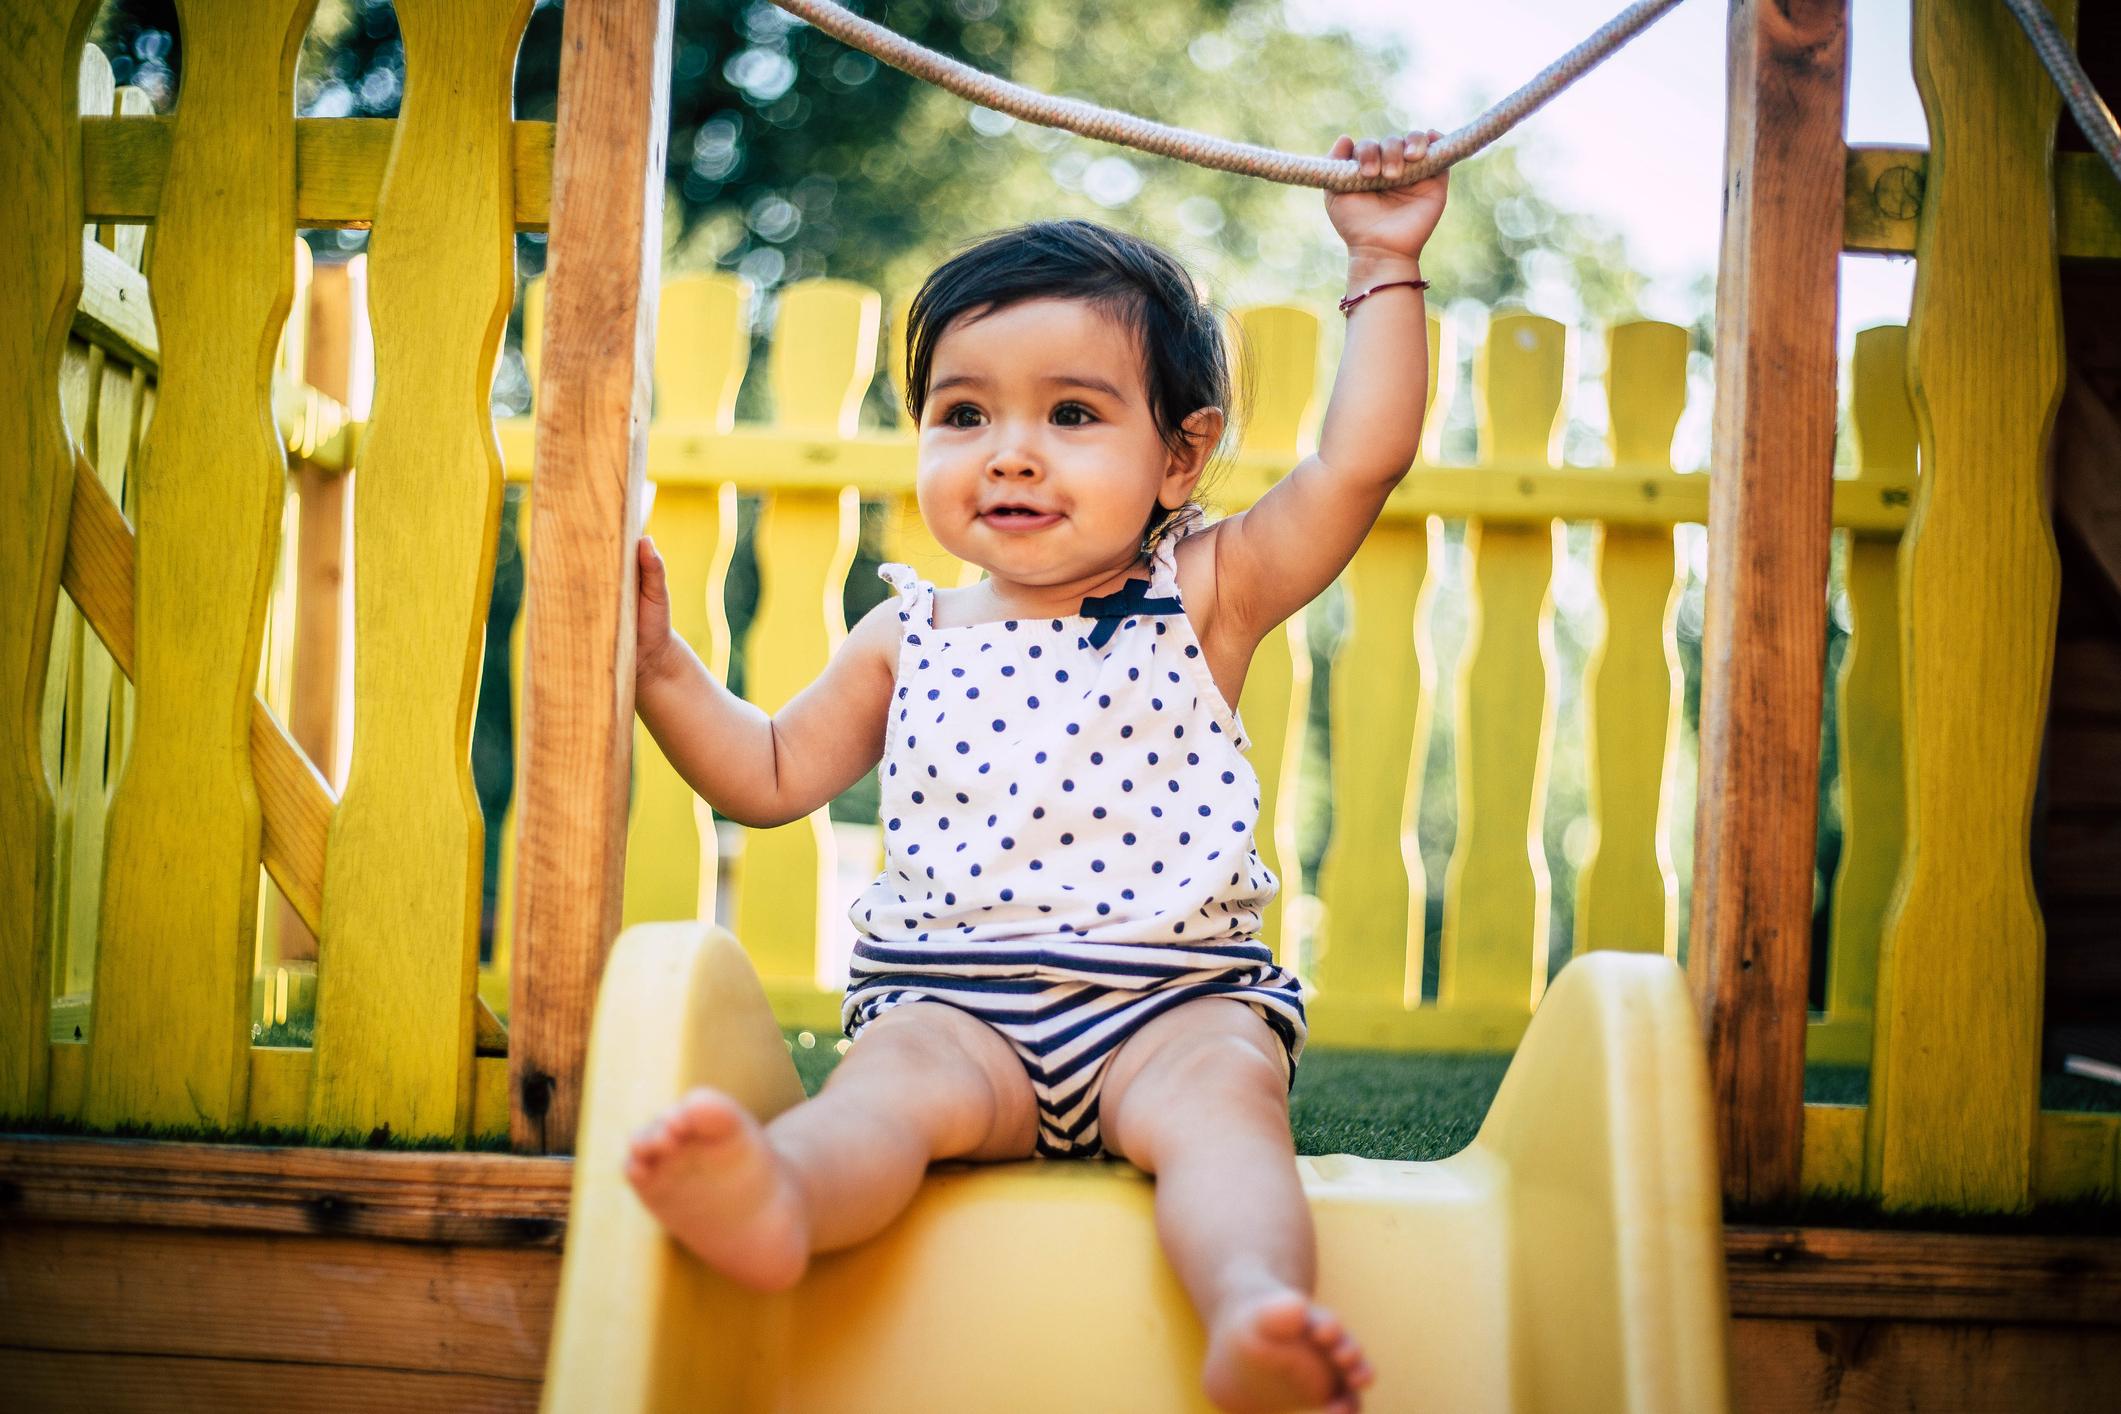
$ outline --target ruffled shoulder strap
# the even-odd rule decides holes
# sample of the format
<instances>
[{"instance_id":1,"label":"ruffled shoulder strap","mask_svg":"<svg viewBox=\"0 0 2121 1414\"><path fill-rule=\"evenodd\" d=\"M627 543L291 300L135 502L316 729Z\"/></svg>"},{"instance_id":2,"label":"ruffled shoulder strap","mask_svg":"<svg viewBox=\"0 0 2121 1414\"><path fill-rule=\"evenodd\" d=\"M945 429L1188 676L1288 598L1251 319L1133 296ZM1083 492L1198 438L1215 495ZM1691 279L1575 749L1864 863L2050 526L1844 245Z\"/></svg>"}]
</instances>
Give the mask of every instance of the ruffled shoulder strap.
<instances>
[{"instance_id":1,"label":"ruffled shoulder strap","mask_svg":"<svg viewBox=\"0 0 2121 1414\"><path fill-rule=\"evenodd\" d=\"M905 563L889 562L878 565L877 575L892 585L899 595L899 619L912 626L925 626L933 623L932 606L933 586Z\"/></svg>"},{"instance_id":2,"label":"ruffled shoulder strap","mask_svg":"<svg viewBox=\"0 0 2121 1414\"><path fill-rule=\"evenodd\" d=\"M1178 542L1204 528L1207 523L1205 510L1199 504L1189 501L1178 509L1159 529L1151 550L1151 592L1169 590L1175 593L1176 577L1175 553Z\"/></svg>"}]
</instances>

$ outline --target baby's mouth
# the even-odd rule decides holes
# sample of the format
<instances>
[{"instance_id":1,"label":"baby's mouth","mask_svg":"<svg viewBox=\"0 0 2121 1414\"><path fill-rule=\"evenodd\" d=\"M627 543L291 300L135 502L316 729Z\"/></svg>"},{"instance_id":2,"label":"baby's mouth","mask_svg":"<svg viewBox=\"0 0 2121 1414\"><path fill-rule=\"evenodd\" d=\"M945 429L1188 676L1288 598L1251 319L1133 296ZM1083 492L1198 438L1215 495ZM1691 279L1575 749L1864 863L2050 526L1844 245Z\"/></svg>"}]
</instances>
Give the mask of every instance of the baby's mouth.
<instances>
[{"instance_id":1,"label":"baby's mouth","mask_svg":"<svg viewBox=\"0 0 2121 1414\"><path fill-rule=\"evenodd\" d=\"M1041 511L1029 506L1001 505L983 512L978 519L993 529L1016 532L1042 529L1058 522L1062 517L1056 512Z\"/></svg>"}]
</instances>

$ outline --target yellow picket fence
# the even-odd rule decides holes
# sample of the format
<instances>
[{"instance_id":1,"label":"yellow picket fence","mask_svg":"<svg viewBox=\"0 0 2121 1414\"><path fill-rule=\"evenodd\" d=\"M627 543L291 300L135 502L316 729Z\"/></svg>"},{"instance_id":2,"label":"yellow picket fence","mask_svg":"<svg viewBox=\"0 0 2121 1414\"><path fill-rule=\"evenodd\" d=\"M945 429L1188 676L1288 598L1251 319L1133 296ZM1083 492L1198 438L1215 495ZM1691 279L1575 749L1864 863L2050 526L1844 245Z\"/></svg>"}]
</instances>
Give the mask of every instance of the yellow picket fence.
<instances>
[{"instance_id":1,"label":"yellow picket fence","mask_svg":"<svg viewBox=\"0 0 2121 1414\"><path fill-rule=\"evenodd\" d=\"M1557 458L1574 364L1571 330L1537 315L1496 316L1473 363L1480 453L1472 466L1417 465L1344 577L1351 623L1331 677L1332 831L1314 903L1294 889L1311 659L1302 618L1276 631L1257 653L1240 699L1262 784L1260 850L1285 885L1265 920L1264 937L1306 974L1317 1043L1430 1051L1506 1051L1515 1045L1548 980L1549 896L1542 822L1557 703L1567 691L1583 697L1594 844L1578 880L1573 947L1676 951L1680 892L1672 858L1682 688L1674 616L1687 575L1675 552L1675 526L1706 519L1706 478L1671 466L1673 434L1687 402L1687 333L1667 323L1626 323L1604 338L1610 466L1563 466ZM770 712L815 677L847 629L841 603L866 501L885 505L884 553L947 585L979 574L943 552L921 524L914 499L915 443L907 430L863 430L856 418L877 367L882 296L844 281L801 281L780 294L765 377L772 421L738 424L733 409L748 367L751 290L739 276L675 277L663 287L647 470L656 490L648 525L671 571L676 626L720 674L734 649L724 603L740 494L760 497L754 544L761 598L744 646L748 697ZM1899 854L1895 654L1891 563L1914 479L1913 428L1903 387L1904 330L1866 331L1855 358L1856 477L1838 484L1837 521L1850 531L1850 604L1861 625L1844 665L1844 814L1849 830L1837 895L1828 1010L1812 1027L1815 1058L1865 1062L1877 938ZM710 816L640 731L625 918L731 917L788 1026L837 1028L836 964L851 941L842 881L881 867L876 832L834 826L827 809L780 829L709 828ZM1272 305L1240 311L1235 346L1256 396L1241 442L1210 498L1231 513L1251 503L1302 455L1330 388L1318 313ZM1452 685L1457 839L1444 877L1427 879L1414 835L1440 680L1429 616L1441 582L1444 520L1462 521L1469 630ZM1579 684L1562 684L1552 647L1552 583L1568 521L1597 526L1594 571L1606 631ZM1433 318L1428 453L1439 441L1455 360ZM1444 922L1436 998L1423 1001L1426 898L1440 892ZM531 419L500 427L511 476L530 466ZM507 882L488 997L505 1000ZM539 289L527 296L526 347L536 356ZM731 859L720 859L718 832L740 841ZM887 338L896 387L904 350Z\"/></svg>"},{"instance_id":2,"label":"yellow picket fence","mask_svg":"<svg viewBox=\"0 0 2121 1414\"><path fill-rule=\"evenodd\" d=\"M0 66L11 79L0 168L29 238L0 294L0 445L23 451L0 548L0 670L26 687L1 703L0 1112L117 1125L287 1126L323 1139L376 1133L459 1142L508 1129L504 1039L478 1002L506 1003L512 881L504 877L496 960L478 968L483 832L468 751L505 478L529 479L531 424L491 418L492 373L514 293L513 238L548 219L553 125L513 121L508 82L529 4L399 0L409 97L399 120L295 120L291 76L309 0L251 0L187 11L182 111L147 117L97 66L63 84L90 7L27 21ZM1707 519L1707 478L1671 466L1672 433L1687 404L1685 332L1644 322L1604 333L1610 465L1566 466L1557 457L1578 337L1551 320L1511 313L1491 321L1473 364L1479 452L1469 466L1434 461L1454 358L1433 326L1428 447L1343 579L1350 625L1332 676L1332 833L1313 902L1293 889L1314 625L1299 617L1261 646L1240 699L1263 785L1260 848L1284 885L1265 931L1308 976L1318 1043L1442 1051L1508 1050L1542 995L1552 947L1542 826L1559 703L1581 700L1591 814L1572 948L1676 948L1675 793L1681 782L1675 528ZM1873 1011L1893 1016L1873 1105L1807 1112L1806 1182L1983 1207L2113 1192L2121 1126L2037 1110L2037 918L2016 785L2032 772L2052 630L2052 549L2035 498L2041 382L2013 360L2053 332L2014 313L2052 295L2054 250L1974 238L1986 200L1951 180L1930 160L1915 346L1898 328L1866 331L1853 364L1854 476L1835 485L1852 631L1840 686L1842 854L1815 1059L1870 1060ZM840 609L865 501L887 507L883 553L947 584L966 580L915 513L913 439L858 418L887 338L878 292L819 279L780 292L765 380L770 422L735 421L750 350L750 292L732 276L673 279L663 291L648 527L671 565L678 626L720 672L734 651L723 603L740 495L757 496L758 611L746 631L747 691L771 710L813 678L845 631ZM839 832L827 815L743 837L725 870L708 818L641 735L625 919L728 915L790 1025L830 1027L838 1009L819 964L845 942ZM350 745L343 797L289 738L289 455L356 471ZM281 335L303 274L290 255L297 226L369 226L374 415L360 428L299 384L306 350ZM1255 404L1216 502L1240 511L1299 458L1323 408L1326 319L1280 305L1238 315ZM312 1047L254 1045L251 1027L284 999L262 870L320 942ZM1564 682L1551 644L1562 525L1591 526L1603 639L1577 682ZM2031 172L2027 209L2049 196L2030 72L1948 110L1965 145L2024 107L2009 150L1966 170ZM1431 878L1416 842L1426 764L1448 714L1456 838L1447 869ZM1435 609L1462 582L1469 631L1443 683ZM2009 997L1984 1012L1985 929L2009 935ZM1973 1104L1952 1091L1989 1060L1951 1028L1974 1025L2007 1054ZM1430 896L1443 915L1434 1000L1423 997ZM1928 407L1919 521L1911 381ZM1996 796L1935 789L1967 761ZM1889 919L1908 835L1925 844ZM1865 237L1912 249L1914 222ZM536 291L525 306L526 348L537 350ZM1927 101L1947 80L1918 61ZM1988 289L2008 264L2012 299Z\"/></svg>"},{"instance_id":3,"label":"yellow picket fence","mask_svg":"<svg viewBox=\"0 0 2121 1414\"><path fill-rule=\"evenodd\" d=\"M515 296L513 66L530 2L479 7L415 0L397 6L417 96L394 124L300 125L327 138L325 161L309 146L299 183L292 67L313 6L301 0L262 0L187 13L182 115L142 118L137 95L118 103L101 53L87 52L75 124L58 121L56 58L82 37L87 10L27 26L19 47L22 111L49 123L49 139L15 150L10 200L38 204L44 224L23 277L0 287L0 380L27 416L0 429L28 452L0 563L6 666L42 672L48 690L28 696L42 778L10 772L0 793L9 867L0 877L0 1111L116 1126L298 1129L322 1137L466 1138L507 1131L506 1069L475 1006L483 827L469 772L469 733L503 486L488 401L503 328ZM300 282L297 225L373 225L368 294L376 341L374 414L360 430L359 526L350 563L356 623L350 763L340 795L286 734L292 556L275 557L290 519L289 456L343 464L353 435L338 406L300 386L303 320L288 321ZM321 943L314 1047L254 1046L265 898L260 865ZM17 703L0 710L10 740L26 735Z\"/></svg>"}]
</instances>

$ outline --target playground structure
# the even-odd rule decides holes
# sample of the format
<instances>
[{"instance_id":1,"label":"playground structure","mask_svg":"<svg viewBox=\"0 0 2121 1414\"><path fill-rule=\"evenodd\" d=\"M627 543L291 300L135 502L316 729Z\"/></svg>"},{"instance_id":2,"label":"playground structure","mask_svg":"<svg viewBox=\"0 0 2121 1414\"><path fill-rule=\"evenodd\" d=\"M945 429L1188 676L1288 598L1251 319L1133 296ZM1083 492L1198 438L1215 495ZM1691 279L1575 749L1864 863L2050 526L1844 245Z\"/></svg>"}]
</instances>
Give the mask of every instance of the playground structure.
<instances>
[{"instance_id":1,"label":"playground structure","mask_svg":"<svg viewBox=\"0 0 2121 1414\"><path fill-rule=\"evenodd\" d=\"M712 838L650 750L627 848L625 716L600 695L628 646L617 593L640 471L658 487L648 529L693 579L680 629L726 664L727 627L714 625L739 488L765 496L751 697L773 707L815 675L845 577L860 498L894 503L889 557L941 572L910 513L910 444L853 419L874 368L882 300L858 287L816 281L783 294L774 330L771 427L737 426L730 415L744 373L745 290L709 277L661 289L639 233L659 184L641 181L659 120L653 6L628 16L648 28L583 51L577 93L640 90L616 115L585 100L552 126L507 121L506 78L526 5L442 23L443 7L399 0L411 73L451 48L483 81L394 123L293 121L280 38L303 24L292 0L188 14L185 98L178 119L99 116L128 109L61 57L79 51L79 24L33 37L4 62L43 141L13 143L9 190L52 194L6 218L22 224L30 281L0 294L0 320L72 337L43 365L10 345L0 372L48 415L0 428L29 449L34 534L8 536L5 647L36 687L9 739L35 742L58 792L37 815L38 782L16 782L6 837L51 840L49 868L7 876L0 1076L11 1113L117 1124L305 1129L320 1137L510 1135L520 1155L574 1148L590 1002L616 922L713 915ZM1751 912L1720 915L1697 901L1694 933L1733 1196L1866 1193L1898 1206L2010 1211L2034 1201L2112 1197L2118 1131L2113 1117L2039 1112L2039 917L2014 911L2053 631L2052 551L2036 496L2057 372L2055 249L2028 237L2026 211L2050 209L2065 256L2121 256L2121 200L2085 159L2064 156L2045 180L2053 96L1970 4L1930 0L1917 31L1952 65L1917 62L1938 133L1933 154L1840 148L1837 99L1831 186L1795 181L1783 128L1755 132L1754 185L1803 212L1810 243L1776 269L1778 294L1747 296L1746 261L1778 250L1771 211L1725 265L1721 355L1793 341L1824 374L1750 386L1768 420L1805 444L1749 454L1817 471L1832 462L1832 255L1843 248L1915 250L1925 261L1913 343L1877 330L1859 344L1854 419L1859 477L1790 479L1740 502L1819 556L1831 521L1848 531L1855 621L1841 716L1847 834L1824 1018L1806 1024L1785 834L1803 824L1803 920L1809 918L1811 782L1704 792L1696 891L1732 888L1733 871L1759 871ZM1684 334L1665 325L1615 329L1607 339L1614 467L1559 467L1568 332L1529 315L1498 318L1476 380L1483 451L1476 467L1420 466L1348 577L1354 632L1335 678L1338 754L1313 1033L1320 1043L1507 1051L1546 986L1543 879L1533 840L1557 686L1538 649L1553 559L1552 521L1603 526L1600 589L1609 626L1586 696L1600 846L1578 896L1577 949L1672 952L1677 882L1660 845L1677 708L1671 526L1715 519L1706 478L1671 470L1671 427L1684 400ZM264 1352L236 1314L306 1303L390 1327L358 1282L260 1278L291 1251L406 1283L458 1272L464 1294L447 1315L492 1343L406 1338L322 1361L350 1393L475 1389L496 1403L535 1397L571 1167L557 1159L166 1146L81 1139L8 1141L0 1160L22 1223L0 1238L12 1274L6 1361L22 1388L133 1390L210 1354L228 1392ZM1742 1406L1795 1348L1820 1363L1966 1379L1968 1322L2076 1354L2120 1323L2112 1252L2070 1240L1731 1230L1735 1383ZM272 407L302 475L356 489L356 720L346 792L279 730L294 719L297 602L271 597L286 457L262 423ZM478 817L463 763L502 475L533 481L521 795L497 966L477 976ZM784 1024L829 1025L817 941L837 922L830 826L821 817L747 840L734 930ZM1409 869L1400 838L1425 757L1433 692L1419 647L1435 517L1464 517L1480 626L1460 675L1458 849L1442 881ZM370 224L379 390L373 419L306 388L303 341L277 331L296 225ZM1220 498L1235 510L1292 461L1317 398L1318 318L1291 308L1242 315L1265 400ZM540 389L584 387L490 453L486 395L517 229L553 228L549 313L533 296L525 347L543 350ZM1286 629L1260 651L1241 704L1263 780L1262 851L1287 879L1306 657ZM324 948L312 1049L256 1046L260 863ZM242 1275L193 1296L209 1314L102 1365L116 1290L160 1272L174 1280L208 1255ZM613 318L576 286L564 251L633 278L618 300L639 346L669 334L658 354L657 418L644 428L635 358L596 365L585 333ZM1817 749L1817 657L1768 722L1703 708L1704 782L1745 754L1711 742L1778 730ZM1786 1063L1808 1046L1819 1059L1872 1060L1874 1103L1802 1106ZM1949 867L1950 917L1916 926L1891 889L1911 839ZM1810 1317L1899 1321L1885 1355L1808 1349ZM1902 613L1902 563L1925 604L2005 583L2026 597L1941 624ZM1421 1004L1422 892L1440 891L1446 919L1438 998ZM271 221L237 220L201 175L239 161ZM1767 624L1730 658L1801 655L1809 608ZM1734 594L1753 581L1725 547L1757 543L1744 525L1711 529L1710 556ZM98 222L78 310L63 307L74 230ZM1995 698L1924 690L1979 665ZM1910 1270L1950 1270L1948 1289L1890 1294ZM1944 161L1987 172L1979 204L1953 188ZM185 468L141 497L132 466ZM1719 439L1746 426L1743 403L1719 407ZM156 229L151 320L140 249ZM1757 956L1772 965L1722 974L1715 956ZM256 463L238 501L230 446ZM1931 423L1925 434L1897 377L1904 370ZM498 1297L537 1314L495 1325ZM1997 172L2023 183L2022 201L1995 196ZM122 762L134 763L123 804L109 807Z\"/></svg>"}]
</instances>

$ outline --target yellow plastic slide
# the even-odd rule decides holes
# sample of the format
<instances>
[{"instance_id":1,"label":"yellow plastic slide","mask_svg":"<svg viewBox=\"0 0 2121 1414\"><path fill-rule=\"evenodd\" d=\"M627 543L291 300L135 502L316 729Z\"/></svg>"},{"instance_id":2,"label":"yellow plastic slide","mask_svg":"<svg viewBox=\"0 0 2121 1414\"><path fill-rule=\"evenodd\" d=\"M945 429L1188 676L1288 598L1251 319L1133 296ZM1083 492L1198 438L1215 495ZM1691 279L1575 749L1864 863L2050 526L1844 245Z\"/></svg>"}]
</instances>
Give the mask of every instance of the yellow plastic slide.
<instances>
[{"instance_id":1,"label":"yellow plastic slide","mask_svg":"<svg viewBox=\"0 0 2121 1414\"><path fill-rule=\"evenodd\" d=\"M1204 1335L1156 1244L1150 1180L1118 1161L938 1167L905 1217L870 1244L818 1260L796 1290L766 1298L730 1286L669 1239L636 1199L621 1171L630 1134L690 1086L709 1084L738 1095L763 1119L802 1099L801 1087L757 980L734 938L705 924L657 924L630 929L615 946L597 1004L560 1300L544 1395L545 1411L1155 1411L1206 1410L1197 1380ZM1666 1411L1713 1414L1728 1408L1724 1268L1705 1067L1692 1004L1680 970L1662 956L1601 952L1572 960L1543 1001L1474 1144L1432 1164L1326 1157L1301 1160L1319 1232L1321 1296L1362 1340L1378 1374L1366 1411Z\"/></svg>"}]
</instances>

